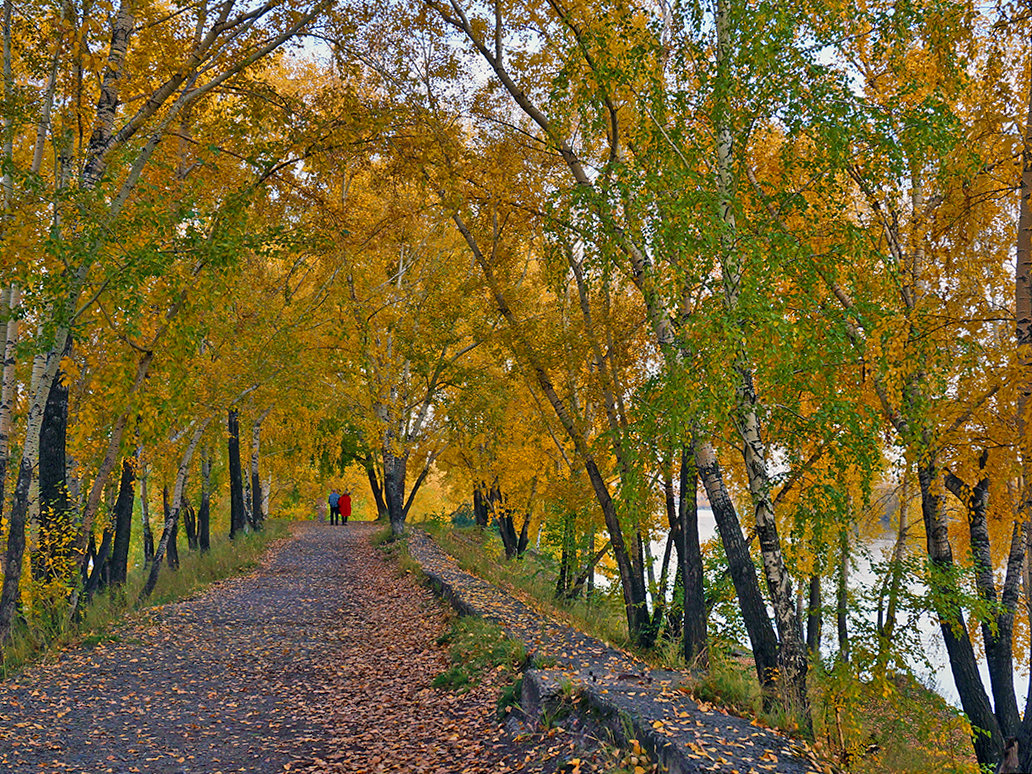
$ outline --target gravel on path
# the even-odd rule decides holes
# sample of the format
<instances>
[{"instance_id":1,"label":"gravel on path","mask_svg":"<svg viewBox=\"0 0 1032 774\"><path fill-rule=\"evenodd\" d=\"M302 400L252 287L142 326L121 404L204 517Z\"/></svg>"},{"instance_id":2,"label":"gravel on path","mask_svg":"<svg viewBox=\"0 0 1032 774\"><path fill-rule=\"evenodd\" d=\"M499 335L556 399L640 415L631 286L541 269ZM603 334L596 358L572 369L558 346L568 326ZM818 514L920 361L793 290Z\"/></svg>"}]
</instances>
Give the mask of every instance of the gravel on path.
<instances>
[{"instance_id":1,"label":"gravel on path","mask_svg":"<svg viewBox=\"0 0 1032 774\"><path fill-rule=\"evenodd\" d=\"M303 522L292 525L292 536L275 546L252 573L215 584L197 598L157 608L119 629L100 645L67 649L51 663L41 663L0 684L0 771L12 774L75 772L82 774L145 772L159 774L227 774L231 772L425 772L437 774L555 771L555 765L534 765L561 747L559 739L512 741L493 719L498 686L489 678L469 693L457 694L430 688L430 680L447 667L447 654L435 641L446 629L449 615L439 601L370 545L374 525L353 522L345 527Z\"/></svg>"}]
</instances>

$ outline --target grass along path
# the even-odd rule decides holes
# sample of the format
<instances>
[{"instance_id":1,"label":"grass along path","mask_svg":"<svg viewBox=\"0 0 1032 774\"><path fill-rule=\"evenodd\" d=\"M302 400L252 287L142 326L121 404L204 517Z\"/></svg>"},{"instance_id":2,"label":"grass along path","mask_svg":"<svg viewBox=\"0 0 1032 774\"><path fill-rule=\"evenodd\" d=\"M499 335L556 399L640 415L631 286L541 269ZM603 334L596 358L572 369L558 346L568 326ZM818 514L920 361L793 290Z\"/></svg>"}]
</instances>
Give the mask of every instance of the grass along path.
<instances>
[{"instance_id":1,"label":"grass along path","mask_svg":"<svg viewBox=\"0 0 1032 774\"><path fill-rule=\"evenodd\" d=\"M92 645L112 639L114 629L139 612L135 607L146 578L146 567L138 566L130 570L126 585L117 591L103 591L83 607L81 621L70 623L62 619L58 624L43 625L38 619L30 630L21 620L13 627L11 640L5 649L0 649L0 680L9 678L31 663L53 657L62 650L76 645ZM262 532L244 535L234 540L221 536L213 538L210 551L203 553L185 550L180 553L181 567L176 571L163 567L154 591L144 604L143 615L148 615L151 607L187 599L200 593L212 583L244 573L254 568L260 558L274 543L287 537L289 533L289 522L279 519L268 519Z\"/></svg>"},{"instance_id":2,"label":"grass along path","mask_svg":"<svg viewBox=\"0 0 1032 774\"><path fill-rule=\"evenodd\" d=\"M491 672L470 690L460 693L431 687L431 681L450 666L446 648L436 642L448 629L449 616L439 601L370 545L374 525L353 522L343 528L305 522L292 525L292 538L276 545L250 574L216 583L197 598L153 609L149 620L138 620L117 630L107 642L63 651L55 662L34 665L0 685L0 771L21 774L32 772L223 774L230 772L423 772L436 774L570 771L565 762L574 756L584 761L579 772L610 771L608 752L596 749L580 753L580 740L554 728L515 741L493 718L498 693L508 676L503 669Z\"/></svg>"}]
</instances>

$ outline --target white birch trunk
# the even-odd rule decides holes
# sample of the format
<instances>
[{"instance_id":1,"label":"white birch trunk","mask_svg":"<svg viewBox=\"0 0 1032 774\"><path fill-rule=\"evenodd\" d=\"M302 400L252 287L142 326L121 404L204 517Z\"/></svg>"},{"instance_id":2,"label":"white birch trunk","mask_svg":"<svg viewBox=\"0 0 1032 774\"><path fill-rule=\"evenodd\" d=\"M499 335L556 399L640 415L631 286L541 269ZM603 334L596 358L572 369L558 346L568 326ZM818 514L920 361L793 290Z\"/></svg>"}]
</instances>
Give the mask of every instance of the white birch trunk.
<instances>
[{"instance_id":1,"label":"white birch trunk","mask_svg":"<svg viewBox=\"0 0 1032 774\"><path fill-rule=\"evenodd\" d=\"M744 270L735 245L736 220L733 192L734 138L725 114L716 127L717 143L717 184L720 213L724 227L721 242L721 260L726 308L736 326L735 360L738 433L743 443L743 454L750 493L753 503L764 574L774 609L779 638L779 664L784 676L785 697L804 710L807 706L806 687L807 656L801 623L795 606L791 578L785 565L771 497L771 481L763 442L752 368L746 352L744 334L739 321L740 288ZM718 0L716 20L718 77L726 83L731 77L726 64L730 39L728 0Z\"/></svg>"},{"instance_id":2,"label":"white birch trunk","mask_svg":"<svg viewBox=\"0 0 1032 774\"><path fill-rule=\"evenodd\" d=\"M260 436L261 423L268 412L254 422L252 428L252 444L250 464L250 474L252 479L258 476L259 472Z\"/></svg>"},{"instance_id":3,"label":"white birch trunk","mask_svg":"<svg viewBox=\"0 0 1032 774\"><path fill-rule=\"evenodd\" d=\"M20 290L17 283L12 283L9 290L5 291L6 301L5 306L9 316L7 321L3 359L2 377L0 377L0 465L3 469L0 473L0 508L4 500L4 484L10 457L10 442L15 385L16 349L18 343L19 329L18 311L20 304Z\"/></svg>"},{"instance_id":4,"label":"white birch trunk","mask_svg":"<svg viewBox=\"0 0 1032 774\"><path fill-rule=\"evenodd\" d=\"M58 330L55 346L40 377L37 389L33 392L26 424L26 437L10 516L3 585L0 595L0 645L6 643L10 633L17 601L20 595L21 570L25 551L26 529L29 501L29 486L38 465L40 436L45 405L60 362L60 355L64 350L69 333L67 327Z\"/></svg>"},{"instance_id":5,"label":"white birch trunk","mask_svg":"<svg viewBox=\"0 0 1032 774\"><path fill-rule=\"evenodd\" d=\"M10 457L9 445L14 388L15 353L18 331L16 312L18 305L18 286L13 282L9 288L4 290L0 306L8 316L3 357L3 370L0 379L0 513L2 513L5 500L5 486ZM7 564L5 553L0 555L0 578Z\"/></svg>"},{"instance_id":6,"label":"white birch trunk","mask_svg":"<svg viewBox=\"0 0 1032 774\"><path fill-rule=\"evenodd\" d=\"M1030 85L1027 105L1022 158L1016 251L1015 305L1016 317L1016 359L1020 366L1020 385L1017 417L1022 485L1018 518L1027 525L1032 517L1029 506L1032 501L1032 435L1029 431L1029 414L1032 392L1032 85ZM1032 683L1030 683L1026 696L1021 736L1021 761L1025 769L1032 767ZM1032 544L1026 543L1026 565L1032 567L1028 554L1032 552ZM1026 598L1032 611L1032 589L1026 588ZM1032 538L1032 533L1026 525L1026 533Z\"/></svg>"},{"instance_id":7,"label":"white birch trunk","mask_svg":"<svg viewBox=\"0 0 1032 774\"><path fill-rule=\"evenodd\" d=\"M35 472L37 467L33 466L33 475L29 485L28 518L30 524L37 525L39 520L40 499L39 494L39 484ZM39 388L47 362L47 355L39 353L33 356L33 365L30 376L30 394L35 394Z\"/></svg>"},{"instance_id":8,"label":"white birch trunk","mask_svg":"<svg viewBox=\"0 0 1032 774\"><path fill-rule=\"evenodd\" d=\"M270 494L271 490L272 478L271 474L267 473L265 485L262 491L262 510L264 517L268 517L269 511Z\"/></svg>"}]
</instances>

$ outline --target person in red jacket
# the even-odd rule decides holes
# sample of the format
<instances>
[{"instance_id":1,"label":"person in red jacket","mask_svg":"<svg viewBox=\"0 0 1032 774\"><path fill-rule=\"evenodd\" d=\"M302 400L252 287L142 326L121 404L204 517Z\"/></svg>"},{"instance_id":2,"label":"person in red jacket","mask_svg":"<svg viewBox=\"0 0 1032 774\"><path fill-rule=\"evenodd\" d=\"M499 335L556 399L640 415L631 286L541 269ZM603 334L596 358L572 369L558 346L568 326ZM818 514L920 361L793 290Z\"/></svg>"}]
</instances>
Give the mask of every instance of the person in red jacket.
<instances>
[{"instance_id":1,"label":"person in red jacket","mask_svg":"<svg viewBox=\"0 0 1032 774\"><path fill-rule=\"evenodd\" d=\"M339 498L338 504L338 508L342 523L342 524L346 524L351 514L351 498L350 489L345 489Z\"/></svg>"}]
</instances>

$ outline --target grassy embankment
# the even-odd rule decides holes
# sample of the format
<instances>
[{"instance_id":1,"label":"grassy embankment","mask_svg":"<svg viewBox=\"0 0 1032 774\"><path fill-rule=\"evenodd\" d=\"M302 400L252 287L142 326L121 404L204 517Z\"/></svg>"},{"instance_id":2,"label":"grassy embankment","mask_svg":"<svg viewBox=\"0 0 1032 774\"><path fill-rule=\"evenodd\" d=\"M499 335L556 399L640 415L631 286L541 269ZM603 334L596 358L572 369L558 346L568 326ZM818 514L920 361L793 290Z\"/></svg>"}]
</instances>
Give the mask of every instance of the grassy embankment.
<instances>
[{"instance_id":1,"label":"grassy embankment","mask_svg":"<svg viewBox=\"0 0 1032 774\"><path fill-rule=\"evenodd\" d=\"M524 643L509 638L499 625L479 618L455 616L437 644L448 648L450 665L432 681L432 687L464 693L488 677L499 685L496 703L496 715L499 722L505 721L511 711L519 705L524 670L531 667L543 668L543 664L529 657ZM607 774L658 774L660 768L634 738L626 747L615 746L604 733L589 733L586 728L570 735L575 745L569 748L552 735L564 733L563 724L578 700L572 693L557 707L543 715L543 728L535 732L526 731L517 737L528 760L536 759L539 764L550 761L558 767L554 770L578 774L582 772L603 772ZM411 574L421 580L426 580L419 564L408 552L405 538L396 539L388 526L373 535L372 543L394 562L400 574Z\"/></svg>"},{"instance_id":2,"label":"grassy embankment","mask_svg":"<svg viewBox=\"0 0 1032 774\"><path fill-rule=\"evenodd\" d=\"M176 571L163 566L156 588L141 608L136 601L145 581L144 568L141 563L131 569L125 587L102 592L83 608L77 621L66 621L66 605L62 603L48 608L28 610L12 631L12 636L0 659L0 678L5 679L26 666L68 647L93 644L118 639L117 627L148 608L189 598L198 594L213 582L244 573L253 568L270 544L288 533L288 521L268 519L261 533L248 534L231 541L223 535L212 536L210 552L202 553L180 546L180 567Z\"/></svg>"},{"instance_id":3,"label":"grassy embankment","mask_svg":"<svg viewBox=\"0 0 1032 774\"><path fill-rule=\"evenodd\" d=\"M686 686L699 701L723 706L730 711L808 738L819 752L850 771L873 774L935 772L963 774L976 773L966 723L942 698L907 675L894 675L883 681L858 680L847 665L813 663L811 670L813 733L802 733L798 722L789 716L765 712L751 659L738 644L711 633L709 670L693 672ZM537 609L618 647L630 650L620 595L615 587L597 591L590 599L555 600L556 561L549 553L528 551L522 560L508 561L495 531L456 527L437 519L420 523L465 570L505 588L534 605ZM657 667L686 670L677 642L661 641L654 650L636 654Z\"/></svg>"}]
</instances>

